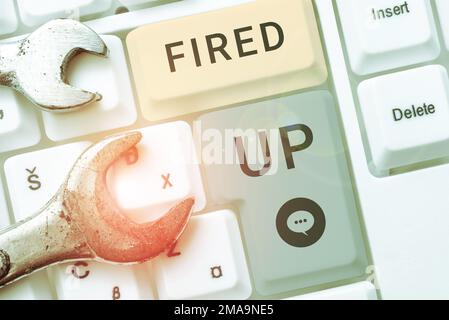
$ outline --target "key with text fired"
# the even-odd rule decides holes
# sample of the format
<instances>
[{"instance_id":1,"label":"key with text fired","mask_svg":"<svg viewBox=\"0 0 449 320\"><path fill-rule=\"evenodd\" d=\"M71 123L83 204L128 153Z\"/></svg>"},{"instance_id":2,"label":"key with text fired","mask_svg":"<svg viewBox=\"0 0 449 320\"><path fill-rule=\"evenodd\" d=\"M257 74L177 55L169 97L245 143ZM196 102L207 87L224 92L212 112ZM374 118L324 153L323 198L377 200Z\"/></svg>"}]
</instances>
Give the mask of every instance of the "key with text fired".
<instances>
[{"instance_id":1,"label":"key with text fired","mask_svg":"<svg viewBox=\"0 0 449 320\"><path fill-rule=\"evenodd\" d=\"M140 27L129 34L127 38L127 44L139 102L145 117L151 120L158 120L259 98L311 87L324 83L327 78L327 71L311 0L260 0L235 7Z\"/></svg>"}]
</instances>

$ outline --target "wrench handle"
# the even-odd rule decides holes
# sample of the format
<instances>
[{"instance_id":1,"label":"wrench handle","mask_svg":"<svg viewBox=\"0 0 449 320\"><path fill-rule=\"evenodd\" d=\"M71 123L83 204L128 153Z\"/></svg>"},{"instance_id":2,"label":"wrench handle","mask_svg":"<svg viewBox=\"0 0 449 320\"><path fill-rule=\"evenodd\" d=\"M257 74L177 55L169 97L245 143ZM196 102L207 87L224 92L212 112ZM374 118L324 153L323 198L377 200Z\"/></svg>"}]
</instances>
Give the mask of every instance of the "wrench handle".
<instances>
[{"instance_id":1,"label":"wrench handle","mask_svg":"<svg viewBox=\"0 0 449 320\"><path fill-rule=\"evenodd\" d=\"M92 259L94 255L77 228L65 214L59 201L53 199L39 212L33 216L10 227L0 232L0 288L9 283L50 265L69 260Z\"/></svg>"}]
</instances>

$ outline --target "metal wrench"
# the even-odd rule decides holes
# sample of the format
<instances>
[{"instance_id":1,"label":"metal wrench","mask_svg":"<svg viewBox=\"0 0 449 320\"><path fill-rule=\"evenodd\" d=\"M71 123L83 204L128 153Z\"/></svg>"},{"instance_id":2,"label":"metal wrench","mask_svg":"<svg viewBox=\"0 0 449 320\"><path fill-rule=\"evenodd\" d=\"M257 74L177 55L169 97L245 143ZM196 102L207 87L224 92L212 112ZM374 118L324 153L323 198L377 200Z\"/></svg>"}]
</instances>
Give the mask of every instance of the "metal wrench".
<instances>
[{"instance_id":1,"label":"metal wrench","mask_svg":"<svg viewBox=\"0 0 449 320\"><path fill-rule=\"evenodd\" d=\"M179 203L158 220L143 224L138 224L128 219L122 214L109 194L106 184L106 172L110 165L125 152L142 140L140 132L131 132L107 138L87 149L77 160L66 179L55 196L36 214L30 218L0 232L0 287L47 266L63 262L90 259L103 262L120 263L138 263L146 261L165 251L176 241L183 231L190 217L194 199L189 197Z\"/></svg>"},{"instance_id":2,"label":"metal wrench","mask_svg":"<svg viewBox=\"0 0 449 320\"><path fill-rule=\"evenodd\" d=\"M103 56L108 54L107 47L101 38L91 29L79 22L67 19L57 19L43 25L24 39L14 43L8 43L0 45L0 85L8 86L20 92L41 109L48 111L73 111L90 103L101 99L101 95L76 88L67 84L66 79L66 69L69 62L73 57L82 52L88 52Z\"/></svg>"}]
</instances>

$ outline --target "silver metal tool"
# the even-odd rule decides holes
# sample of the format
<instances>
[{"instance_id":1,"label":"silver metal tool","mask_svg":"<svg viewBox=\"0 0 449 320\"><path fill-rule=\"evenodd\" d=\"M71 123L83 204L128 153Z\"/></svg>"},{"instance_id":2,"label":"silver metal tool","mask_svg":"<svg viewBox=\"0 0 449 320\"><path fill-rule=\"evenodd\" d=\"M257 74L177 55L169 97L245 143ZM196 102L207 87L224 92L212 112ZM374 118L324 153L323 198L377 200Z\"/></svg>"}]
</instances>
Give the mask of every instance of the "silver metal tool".
<instances>
[{"instance_id":1,"label":"silver metal tool","mask_svg":"<svg viewBox=\"0 0 449 320\"><path fill-rule=\"evenodd\" d=\"M130 220L122 214L109 194L106 184L106 173L109 166L122 154L142 140L140 132L131 132L107 138L87 149L77 160L67 178L55 196L34 216L0 232L0 287L42 268L62 262L90 259L104 262L119 263L139 263L150 259L170 248L182 233L190 217L194 199L188 198L178 204L158 220L142 224L138 224Z\"/></svg>"},{"instance_id":2,"label":"silver metal tool","mask_svg":"<svg viewBox=\"0 0 449 320\"><path fill-rule=\"evenodd\" d=\"M47 111L70 111L75 110L97 100L101 99L101 95L73 87L66 83L66 69L69 62L72 58L81 52L88 52L104 56L108 55L108 50L102 39L92 30L78 21L66 19L57 19L43 25L24 39L14 43L8 43L0 45L0 85L10 86L24 95L37 106Z\"/></svg>"}]
</instances>

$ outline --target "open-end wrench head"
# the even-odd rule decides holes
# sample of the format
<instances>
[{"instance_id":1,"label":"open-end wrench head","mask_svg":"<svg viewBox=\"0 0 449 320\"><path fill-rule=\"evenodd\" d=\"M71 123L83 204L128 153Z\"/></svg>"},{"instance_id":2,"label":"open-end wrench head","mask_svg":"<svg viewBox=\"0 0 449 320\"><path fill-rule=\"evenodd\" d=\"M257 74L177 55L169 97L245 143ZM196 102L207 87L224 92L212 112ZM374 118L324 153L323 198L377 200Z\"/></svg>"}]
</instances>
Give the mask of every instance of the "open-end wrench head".
<instances>
[{"instance_id":1,"label":"open-end wrench head","mask_svg":"<svg viewBox=\"0 0 449 320\"><path fill-rule=\"evenodd\" d=\"M132 132L109 137L87 149L76 162L70 174L64 187L63 202L65 213L71 217L71 221L76 224L83 233L88 244L95 253L99 259L113 262L126 263L134 263L146 261L160 254L179 238L189 220L194 202L194 198L188 198L179 203L159 219L148 223L140 224L133 222L122 213L109 193L106 183L106 173L111 164L123 154L139 142L141 138L140 132Z\"/></svg>"},{"instance_id":2,"label":"open-end wrench head","mask_svg":"<svg viewBox=\"0 0 449 320\"><path fill-rule=\"evenodd\" d=\"M108 50L103 40L92 30L78 21L67 19L59 19L48 22L25 38L17 43L14 57L8 57L11 64L8 85L19 91L35 104L46 111L73 111L88 104L101 99L101 95L80 89L67 84L65 72L68 64L73 57L82 52L88 52L103 56L108 55Z\"/></svg>"}]
</instances>

